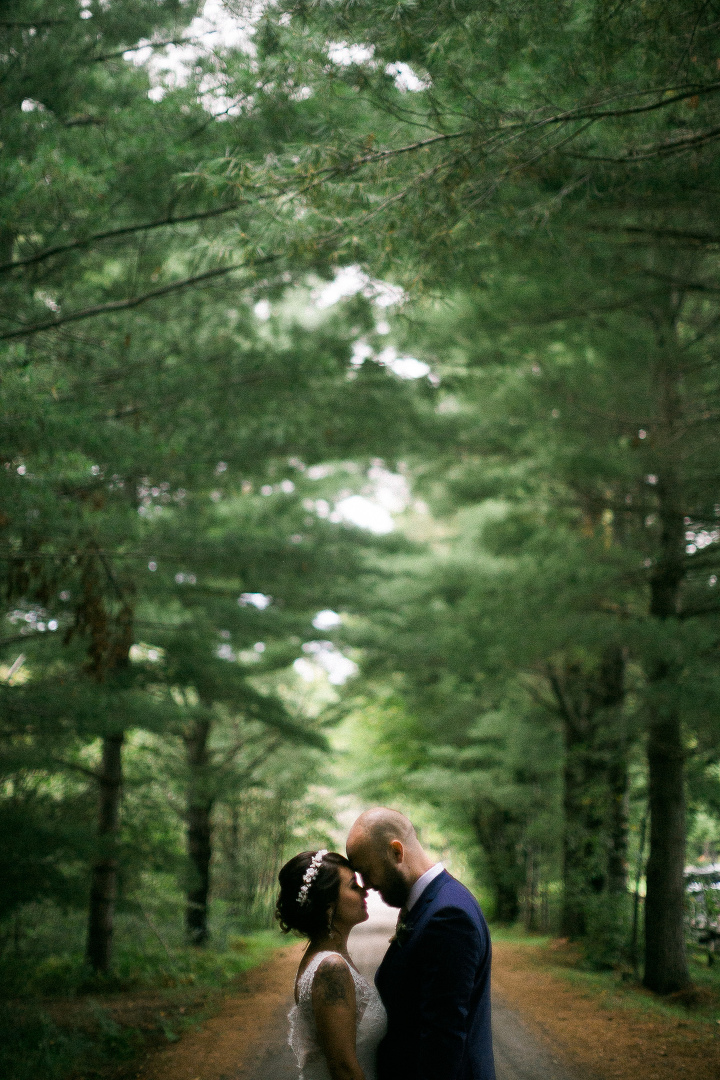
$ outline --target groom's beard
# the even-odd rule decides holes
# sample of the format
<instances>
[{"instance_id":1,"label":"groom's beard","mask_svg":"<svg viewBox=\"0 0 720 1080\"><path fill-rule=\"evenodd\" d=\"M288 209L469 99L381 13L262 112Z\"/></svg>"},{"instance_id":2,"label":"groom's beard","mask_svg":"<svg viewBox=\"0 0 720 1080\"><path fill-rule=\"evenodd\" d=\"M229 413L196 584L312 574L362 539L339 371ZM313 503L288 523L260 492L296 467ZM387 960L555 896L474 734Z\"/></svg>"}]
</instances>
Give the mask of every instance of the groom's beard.
<instances>
[{"instance_id":1,"label":"groom's beard","mask_svg":"<svg viewBox=\"0 0 720 1080\"><path fill-rule=\"evenodd\" d=\"M404 879L394 866L388 866L384 868L383 880L377 889L385 903L392 907L402 908L406 902L410 891Z\"/></svg>"}]
</instances>

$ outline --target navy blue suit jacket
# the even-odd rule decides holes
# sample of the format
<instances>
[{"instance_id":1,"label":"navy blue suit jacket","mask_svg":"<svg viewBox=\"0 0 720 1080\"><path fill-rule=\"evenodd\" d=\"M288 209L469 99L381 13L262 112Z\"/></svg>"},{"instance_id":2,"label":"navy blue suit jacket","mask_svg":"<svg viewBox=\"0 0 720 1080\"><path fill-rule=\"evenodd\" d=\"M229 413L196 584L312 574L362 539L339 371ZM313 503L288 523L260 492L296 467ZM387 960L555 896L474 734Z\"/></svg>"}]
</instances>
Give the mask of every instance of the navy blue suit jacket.
<instances>
[{"instance_id":1,"label":"navy blue suit jacket","mask_svg":"<svg viewBox=\"0 0 720 1080\"><path fill-rule=\"evenodd\" d=\"M393 940L376 974L376 984L388 1015L388 1031L378 1050L378 1080L495 1080L492 1045L490 995L491 946L488 928L481 910L471 892L444 870L428 885L404 921L407 928L399 940Z\"/></svg>"}]
</instances>

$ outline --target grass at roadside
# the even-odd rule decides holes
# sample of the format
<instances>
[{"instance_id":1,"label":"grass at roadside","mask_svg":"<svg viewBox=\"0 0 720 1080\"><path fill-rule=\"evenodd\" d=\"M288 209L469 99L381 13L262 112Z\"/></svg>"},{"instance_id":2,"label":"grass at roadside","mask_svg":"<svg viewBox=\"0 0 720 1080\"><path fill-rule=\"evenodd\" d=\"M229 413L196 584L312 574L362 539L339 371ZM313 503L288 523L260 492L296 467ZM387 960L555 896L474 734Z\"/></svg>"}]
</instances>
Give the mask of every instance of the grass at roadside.
<instances>
[{"instance_id":1,"label":"grass at roadside","mask_svg":"<svg viewBox=\"0 0 720 1080\"><path fill-rule=\"evenodd\" d=\"M229 939L225 949L204 949L149 947L147 940L140 948L127 944L118 950L112 975L104 979L93 978L84 967L80 956L50 956L32 971L23 972L23 994L0 1002L0 1076L5 1080L96 1080L102 1078L117 1080L133 1073L138 1056L149 1049L177 1040L182 1031L213 1014L226 991L241 984L243 974L269 958L277 947L288 944L277 931L262 931Z\"/></svg>"},{"instance_id":2,"label":"grass at roadside","mask_svg":"<svg viewBox=\"0 0 720 1080\"><path fill-rule=\"evenodd\" d=\"M491 927L492 937L494 943L525 947L531 950L529 961L597 999L599 1004L608 1009L628 1009L678 1022L693 1021L702 1024L720 1024L720 964L710 967L702 954L690 954L692 988L685 992L661 998L647 991L629 969L620 967L616 970L598 970L586 961L580 948L547 935L529 934L518 928Z\"/></svg>"}]
</instances>

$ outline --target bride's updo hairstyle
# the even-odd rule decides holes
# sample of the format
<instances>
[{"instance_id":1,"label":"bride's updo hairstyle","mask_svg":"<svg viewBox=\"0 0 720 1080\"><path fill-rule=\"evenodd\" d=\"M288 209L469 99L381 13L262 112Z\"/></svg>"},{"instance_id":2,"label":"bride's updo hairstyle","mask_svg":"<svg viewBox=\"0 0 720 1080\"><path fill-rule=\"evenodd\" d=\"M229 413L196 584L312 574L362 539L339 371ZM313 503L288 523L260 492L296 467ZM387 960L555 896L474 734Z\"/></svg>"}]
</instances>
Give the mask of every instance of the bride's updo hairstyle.
<instances>
[{"instance_id":1,"label":"bride's updo hairstyle","mask_svg":"<svg viewBox=\"0 0 720 1080\"><path fill-rule=\"evenodd\" d=\"M309 938L321 936L328 931L328 909L333 907L337 901L341 882L340 868L353 869L347 859L339 853L329 852L323 854L318 865L317 858L319 852L307 851L298 854L288 861L279 872L280 893L277 900L275 916L283 932L296 931ZM306 875L313 871L308 885Z\"/></svg>"}]
</instances>

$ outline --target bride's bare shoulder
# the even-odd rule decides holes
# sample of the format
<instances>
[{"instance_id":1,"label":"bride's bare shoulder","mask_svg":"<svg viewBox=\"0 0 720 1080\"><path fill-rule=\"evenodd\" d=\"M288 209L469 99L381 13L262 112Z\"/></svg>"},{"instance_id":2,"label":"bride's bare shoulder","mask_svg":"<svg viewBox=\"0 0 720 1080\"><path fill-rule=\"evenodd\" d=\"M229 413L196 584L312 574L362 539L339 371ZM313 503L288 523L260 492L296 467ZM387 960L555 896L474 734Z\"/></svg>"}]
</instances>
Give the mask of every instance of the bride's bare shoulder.
<instances>
[{"instance_id":1,"label":"bride's bare shoulder","mask_svg":"<svg viewBox=\"0 0 720 1080\"><path fill-rule=\"evenodd\" d=\"M355 994L354 983L350 969L343 957L336 953L332 953L322 959L317 968L313 981L313 1001L325 1005L351 1004L354 1000Z\"/></svg>"}]
</instances>

